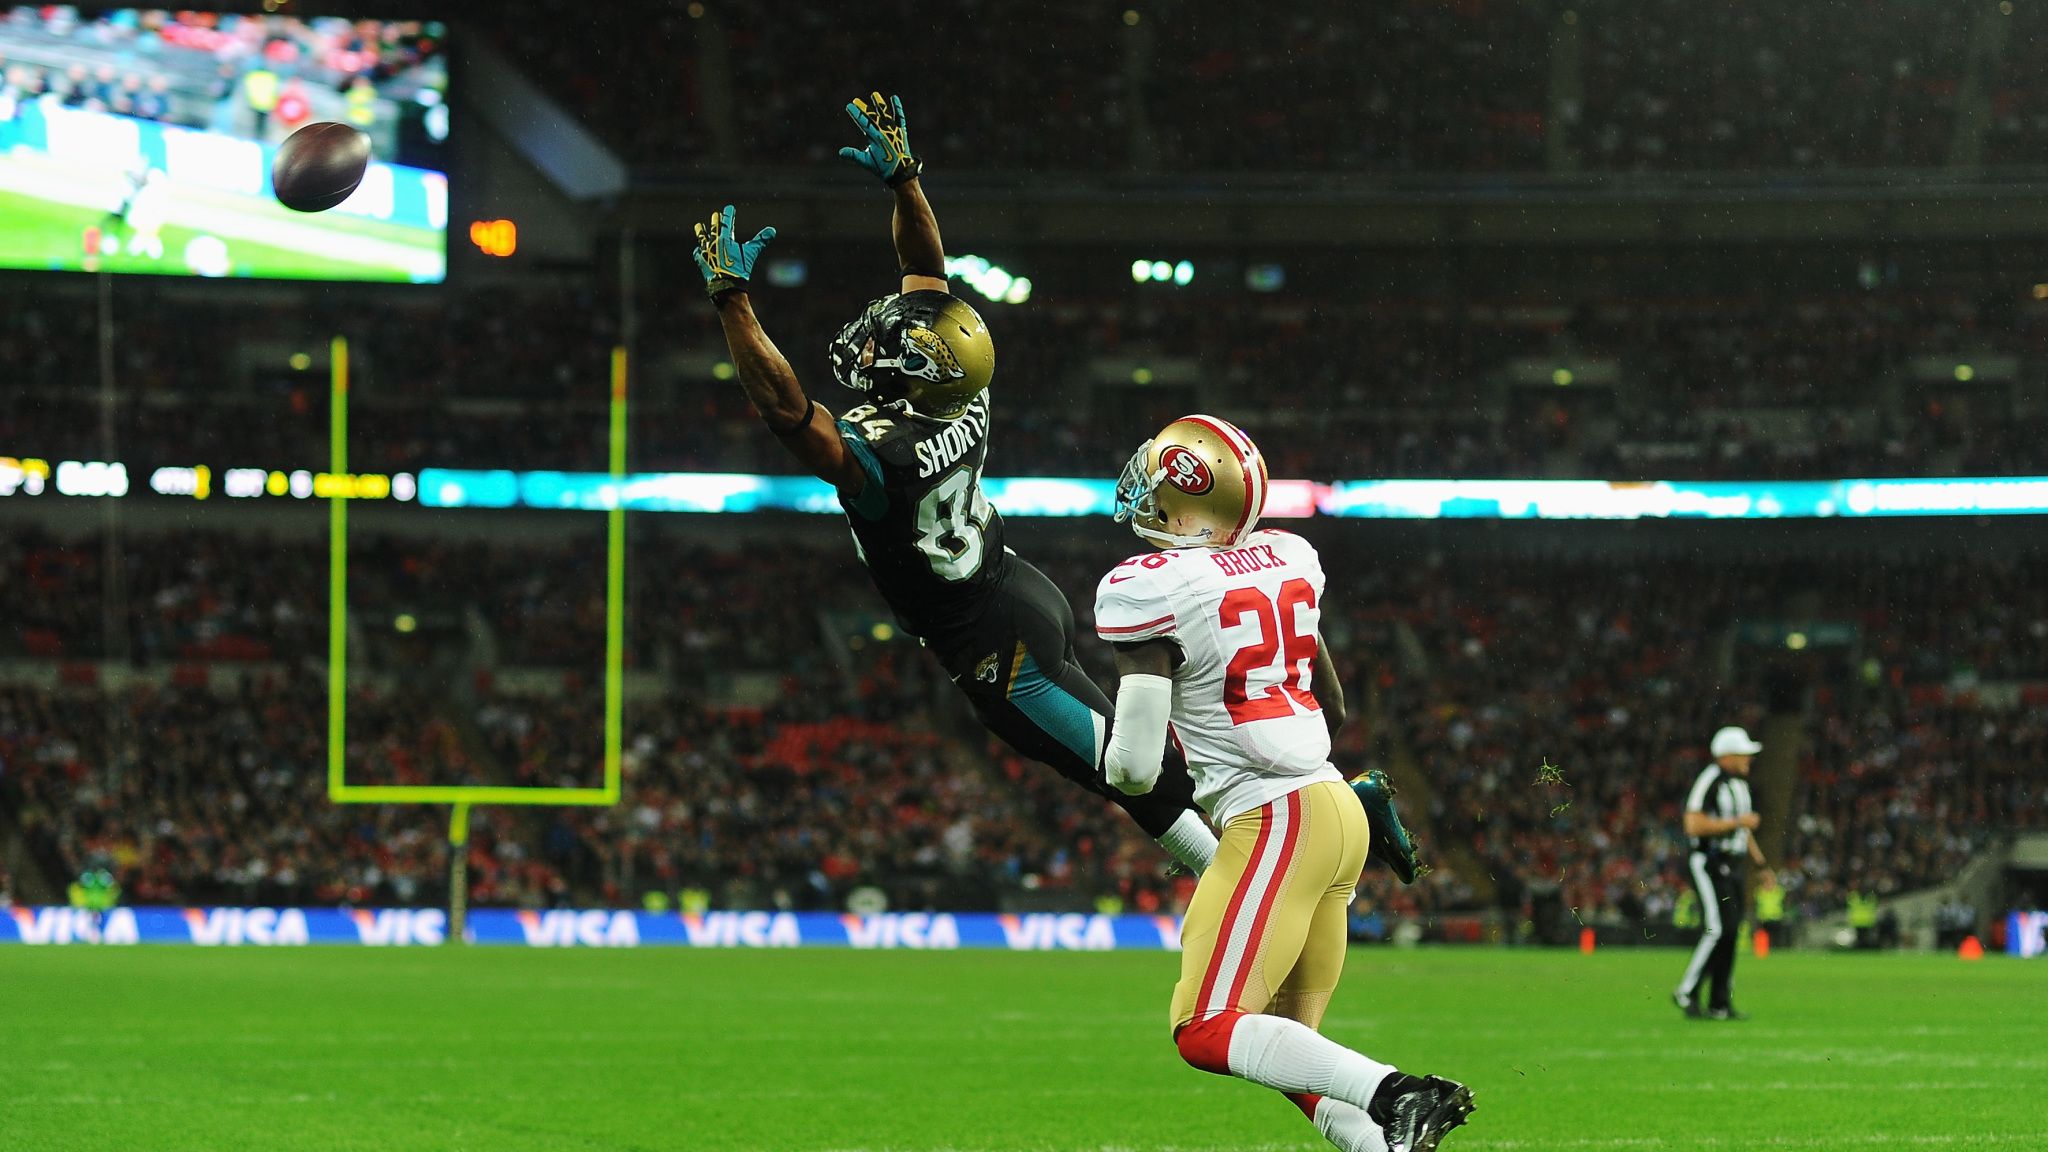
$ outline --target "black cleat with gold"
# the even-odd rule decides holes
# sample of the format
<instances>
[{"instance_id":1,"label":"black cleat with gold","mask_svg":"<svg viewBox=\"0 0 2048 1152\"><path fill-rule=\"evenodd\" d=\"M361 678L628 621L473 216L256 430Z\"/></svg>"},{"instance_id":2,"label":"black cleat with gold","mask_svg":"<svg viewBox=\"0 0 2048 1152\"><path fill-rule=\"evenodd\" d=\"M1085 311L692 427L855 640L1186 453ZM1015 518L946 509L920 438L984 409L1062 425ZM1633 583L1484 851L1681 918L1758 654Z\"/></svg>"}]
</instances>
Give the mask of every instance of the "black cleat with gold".
<instances>
[{"instance_id":1,"label":"black cleat with gold","mask_svg":"<svg viewBox=\"0 0 2048 1152\"><path fill-rule=\"evenodd\" d=\"M1382 1128L1391 1152L1434 1152L1447 1132L1464 1124L1474 1109L1473 1094L1464 1084L1430 1075L1421 1079L1420 1085L1394 1099L1387 1110L1388 1117Z\"/></svg>"}]
</instances>

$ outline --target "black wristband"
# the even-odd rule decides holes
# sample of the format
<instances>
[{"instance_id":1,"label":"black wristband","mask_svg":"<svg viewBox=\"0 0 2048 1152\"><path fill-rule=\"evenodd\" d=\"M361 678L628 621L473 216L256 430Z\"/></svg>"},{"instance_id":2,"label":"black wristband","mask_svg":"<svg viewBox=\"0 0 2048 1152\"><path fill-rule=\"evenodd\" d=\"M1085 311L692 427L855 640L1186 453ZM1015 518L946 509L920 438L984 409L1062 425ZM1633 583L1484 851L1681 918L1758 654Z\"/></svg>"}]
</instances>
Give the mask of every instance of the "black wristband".
<instances>
[{"instance_id":1,"label":"black wristband","mask_svg":"<svg viewBox=\"0 0 2048 1152\"><path fill-rule=\"evenodd\" d=\"M707 294L715 304L722 304L723 298L735 292L744 292L748 286L748 280L722 275L713 277L706 284Z\"/></svg>"},{"instance_id":2,"label":"black wristband","mask_svg":"<svg viewBox=\"0 0 2048 1152\"><path fill-rule=\"evenodd\" d=\"M899 164L893 173L884 180L888 187L894 188L920 176L923 168L921 160L913 156L907 158Z\"/></svg>"},{"instance_id":3,"label":"black wristband","mask_svg":"<svg viewBox=\"0 0 2048 1152\"><path fill-rule=\"evenodd\" d=\"M801 430L809 425L817 407L815 400L810 398L805 412L797 421L783 428L778 428L764 419L770 432L779 438L784 438Z\"/></svg>"},{"instance_id":4,"label":"black wristband","mask_svg":"<svg viewBox=\"0 0 2048 1152\"><path fill-rule=\"evenodd\" d=\"M943 269L936 270L908 265L902 265L900 269L901 275L912 275L930 277L944 280L948 278L948 274Z\"/></svg>"}]
</instances>

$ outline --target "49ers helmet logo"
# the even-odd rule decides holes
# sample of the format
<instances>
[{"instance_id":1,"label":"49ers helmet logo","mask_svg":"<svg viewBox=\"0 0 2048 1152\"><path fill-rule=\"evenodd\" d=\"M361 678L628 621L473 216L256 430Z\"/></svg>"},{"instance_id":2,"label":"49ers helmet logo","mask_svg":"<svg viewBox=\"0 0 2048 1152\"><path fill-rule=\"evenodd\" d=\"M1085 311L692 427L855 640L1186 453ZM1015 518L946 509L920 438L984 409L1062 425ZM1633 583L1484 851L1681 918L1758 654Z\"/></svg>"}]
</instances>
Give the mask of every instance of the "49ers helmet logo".
<instances>
[{"instance_id":1,"label":"49ers helmet logo","mask_svg":"<svg viewBox=\"0 0 2048 1152\"><path fill-rule=\"evenodd\" d=\"M1177 489L1190 495L1202 495L1211 490L1214 483L1211 469L1200 457L1182 445L1170 445L1161 453L1160 466L1165 474L1163 478Z\"/></svg>"}]
</instances>

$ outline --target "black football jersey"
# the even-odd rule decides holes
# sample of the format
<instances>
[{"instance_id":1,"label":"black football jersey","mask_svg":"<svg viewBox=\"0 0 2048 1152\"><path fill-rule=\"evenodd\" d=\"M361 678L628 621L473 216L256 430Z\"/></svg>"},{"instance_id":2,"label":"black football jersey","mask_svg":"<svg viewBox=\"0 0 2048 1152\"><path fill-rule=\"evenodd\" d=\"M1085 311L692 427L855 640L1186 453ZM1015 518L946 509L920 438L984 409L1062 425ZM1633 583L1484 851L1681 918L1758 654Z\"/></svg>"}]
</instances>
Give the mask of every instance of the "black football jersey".
<instances>
[{"instance_id":1,"label":"black football jersey","mask_svg":"<svg viewBox=\"0 0 2048 1152\"><path fill-rule=\"evenodd\" d=\"M999 586L1007 563L1001 518L985 497L981 484L989 427L989 398L984 392L957 419L945 420L919 415L900 403L854 408L838 420L841 435L862 466L867 481L858 495L841 495L862 562L906 631L935 643L975 622L987 596Z\"/></svg>"}]
</instances>

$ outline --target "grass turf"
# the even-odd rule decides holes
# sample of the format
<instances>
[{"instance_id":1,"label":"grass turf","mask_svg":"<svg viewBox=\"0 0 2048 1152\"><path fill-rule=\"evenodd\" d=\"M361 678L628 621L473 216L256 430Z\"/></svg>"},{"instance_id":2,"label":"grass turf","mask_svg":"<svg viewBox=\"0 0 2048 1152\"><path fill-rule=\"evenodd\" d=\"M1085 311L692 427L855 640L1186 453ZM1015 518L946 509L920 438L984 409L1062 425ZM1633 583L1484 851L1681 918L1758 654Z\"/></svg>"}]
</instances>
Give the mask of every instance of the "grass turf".
<instances>
[{"instance_id":1,"label":"grass turf","mask_svg":"<svg viewBox=\"0 0 2048 1152\"><path fill-rule=\"evenodd\" d=\"M52 202L14 192L0 192L0 268L39 270L79 270L83 259L82 241L85 228L108 223L105 211ZM404 268L339 259L247 239L233 238L226 241L236 276L405 282L410 279ZM165 253L161 260L125 253L128 229L116 221L111 231L124 242L123 252L102 258L98 268L106 271L174 275L189 275L183 256L185 246L204 230L173 223L160 229ZM381 238L428 249L441 242L438 235L337 214L318 218L320 227L339 234ZM222 196L235 209L304 225L308 219L267 201Z\"/></svg>"},{"instance_id":2,"label":"grass turf","mask_svg":"<svg viewBox=\"0 0 2048 1152\"><path fill-rule=\"evenodd\" d=\"M0 948L0 1149L309 1150L741 1149L822 1150L1312 1150L1328 1147L1278 1095L1181 1066L1165 1036L1166 997L1178 961L1166 954L288 949ZM1446 1149L1709 1149L2048 1148L2048 1064L2039 1015L2048 967L1998 957L1970 965L1946 956L1779 955L1739 963L1747 1024L1687 1022L1665 999L1683 960L1678 951L1532 952L1355 952L1325 1031L1413 1071L1452 1074L1474 1085L1480 1110Z\"/></svg>"}]
</instances>

